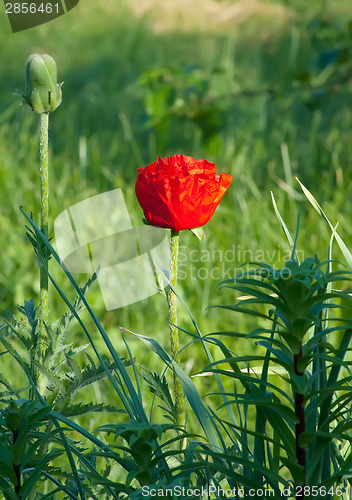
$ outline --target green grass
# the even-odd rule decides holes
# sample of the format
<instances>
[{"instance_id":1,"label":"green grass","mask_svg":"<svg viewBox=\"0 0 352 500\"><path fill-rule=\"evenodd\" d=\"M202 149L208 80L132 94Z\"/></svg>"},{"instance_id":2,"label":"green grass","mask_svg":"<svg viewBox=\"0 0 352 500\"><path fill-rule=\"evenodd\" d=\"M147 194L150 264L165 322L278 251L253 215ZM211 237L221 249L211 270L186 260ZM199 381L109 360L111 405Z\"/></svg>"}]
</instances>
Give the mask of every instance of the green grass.
<instances>
[{"instance_id":1,"label":"green grass","mask_svg":"<svg viewBox=\"0 0 352 500\"><path fill-rule=\"evenodd\" d=\"M40 28L12 35L3 17L0 43L4 46L0 109L1 143L1 244L2 248L1 295L2 310L15 311L15 304L36 295L36 271L32 252L23 235L23 218L18 209L21 204L28 213L39 214L38 119L26 106L20 107L12 91L24 86L24 61L34 51L50 53L57 61L60 80L64 80L62 106L51 116L50 133L52 156L50 168L51 184L51 220L68 206L94 194L122 186L134 223L139 223L141 213L133 193L136 167L147 165L158 155L162 156L179 152L216 161L219 170L230 172L234 177L233 184L211 222L206 227L207 241L201 245L189 234L182 235L181 244L194 249L237 249L235 261L228 264L237 267L252 253L257 256L261 250L275 259L288 248L272 209L269 191L274 190L280 211L293 231L298 210L304 211L300 240L305 255L326 248L328 232L316 215L312 214L303 198L296 201L280 188L282 181L298 189L293 177L297 175L317 196L334 222L340 221L345 239L350 242L351 232L348 222L351 210L347 202L352 173L349 167L352 113L345 104L349 89L344 86L337 92L331 92L312 108L305 104L303 94L288 92L273 98L266 95L228 99L220 106L221 116L220 134L222 143L216 154L208 155L198 129L192 122L172 119L167 124L171 133L160 141L156 130L145 128L146 118L142 93L135 84L142 72L153 68L184 67L195 65L208 72L219 66L221 71L211 84L211 95L275 86L288 87L293 69L287 66L287 56L292 53L293 36L299 32L300 42L291 64L297 72L308 70L318 54L309 43L308 12L300 13L282 29L275 29L271 37L266 35L271 23L263 18L261 28L265 40L252 32L259 21L233 32L210 36L200 33L169 33L157 36L150 31L147 22L134 20L124 9L114 8L108 19L103 8L79 5L79 10ZM214 311L204 314L205 306L223 299L216 290L217 280L182 281L185 296L194 314L208 331L224 327L225 318ZM132 329L144 330L153 322L151 330L164 331L167 315L160 305L161 297L154 297L121 311L104 315L108 326L122 322ZM280 146L287 143L291 164L289 179L285 178ZM98 291L92 299L103 316L104 307ZM86 145L86 159L79 155L79 142ZM54 299L50 311L62 311ZM158 311L160 325L155 325L155 306ZM334 4L338 16L342 3ZM98 15L104 22L94 24Z\"/></svg>"},{"instance_id":2,"label":"green grass","mask_svg":"<svg viewBox=\"0 0 352 500\"><path fill-rule=\"evenodd\" d=\"M285 25L275 26L266 18L254 18L248 25L211 33L174 31L156 35L146 19L136 20L125 8L110 5L108 10L85 1L63 18L29 31L12 34L4 15L0 19L1 71L0 104L0 263L0 310L15 313L17 304L39 295L39 274L33 252L24 235L24 219L19 206L39 221L39 119L11 93L24 87L24 63L32 52L47 52L56 59L60 81L64 80L62 105L50 116L50 221L49 234L53 235L53 220L66 208L92 195L122 187L133 223L140 224L142 214L134 195L136 169L153 161L156 157L181 153L214 161L219 171L230 172L234 180L213 218L205 228L207 239L202 244L189 232L182 233L180 244L185 255L185 271L190 275L190 265L194 266L194 279L180 280L178 287L203 333L223 330L248 331L254 326L253 320L207 306L228 303L233 300L232 292L216 289L220 279L204 279L214 267L232 272L245 261L262 256L272 265L282 265L289 248L273 209L269 193L273 190L281 215L294 234L298 210L302 212L298 247L306 257L316 254L323 260L327 257L327 246L330 236L327 226L311 208L293 178L297 175L322 204L331 221L340 224L339 233L350 247L352 242L350 191L352 187L352 112L349 105L351 86L349 82L327 89L324 95L314 97L310 91L298 91L294 76L310 70L315 79L319 74L316 58L327 40L313 43L310 22L314 16L336 20L335 36L338 44L340 33L347 32L345 1L325 2L326 11L318 9L319 2L306 9L306 2L289 5L295 14ZM170 116L154 127L149 125L144 90L138 82L144 72L160 68L171 72L180 67L187 70L178 77L180 94L190 72L198 70L201 75L211 75L206 97L213 99L217 117L216 134L209 135L205 126L209 117ZM118 326L153 337L168 350L167 306L160 294L119 310L106 312L99 288L95 283L88 299L119 353L126 354ZM155 359L138 340L129 342L137 363L154 368ZM194 373L206 364L191 346L182 355L186 373ZM113 397L109 385L103 384L82 398L108 400ZM51 290L50 316L53 320L66 309L58 295ZM71 298L74 294L61 272L53 266L53 274ZM180 306L179 323L183 329L192 331L191 321ZM194 381L203 393L212 390L212 381L205 377ZM275 88L274 93L264 91L254 96L240 95L242 91ZM78 328L72 330L72 343L86 342ZM214 261L193 262L192 255L204 256L206 250ZM232 349L240 354L246 351L246 345L231 345ZM286 150L290 159L284 168L283 154ZM191 339L181 332L181 341L184 345ZM336 75L346 67L336 66ZM82 285L89 276L79 276ZM343 259L337 250L334 257Z\"/></svg>"},{"instance_id":3,"label":"green grass","mask_svg":"<svg viewBox=\"0 0 352 500\"><path fill-rule=\"evenodd\" d=\"M92 19L105 14L103 9L88 7L88 14L84 14L84 7L80 5L76 16L68 15L47 26L13 35L2 17L1 43L4 48L0 107L2 203L1 210L4 258L1 298L5 309L13 310L13 305L34 292L32 254L22 235L20 205L35 215L39 212L37 159L38 119L28 108L16 106L18 99L11 94L13 90L24 86L24 63L28 54L35 51L51 53L57 61L60 79L64 81L62 106L51 116L50 133L52 154L51 169L51 220L69 205L94 194L118 187L125 189L128 205L135 221L139 221L141 213L132 193L136 168L149 163L157 157L179 152L216 161L219 170L229 171L234 177L234 182L215 216L206 229L208 240L205 244L226 250L236 244L243 249L275 251L286 244L279 231L273 231L275 220L268 191L273 190L286 221L293 229L298 209L306 210L307 202L294 200L281 189L282 181L297 189L293 176L297 175L324 202L331 219L341 222L348 242L350 230L348 226L349 212L345 194L349 192L351 173L349 166L352 114L346 104L348 85L343 86L308 106L306 95L288 91L278 96L238 97L219 102L221 120L219 131L222 141L212 154L207 153L207 146L194 123L186 120L169 119L167 138L160 139L154 128L146 128L146 116L142 92L135 84L143 71L160 67L190 67L195 64L207 74L217 66L222 72L212 78L209 94L213 96L244 90L279 86L284 89L292 85L292 73L305 71L313 65L318 53L309 41L308 13L299 14L282 29L277 29L266 40L254 35L250 27L239 28L233 33L210 36L200 33L153 35L145 21L136 21L123 9L114 8L112 17L94 25ZM307 252L324 248L326 241L319 232L320 242L304 235L313 233L319 220L311 213L302 225L301 241L311 246L303 249ZM280 146L287 143L291 169L285 178ZM301 41L289 68L287 62L297 30ZM79 154L80 142L86 149L86 158ZM263 34L271 26L263 18ZM337 2L337 15L344 3ZM78 15L83 15L81 23L77 24ZM341 30L345 27L341 18Z\"/></svg>"}]
</instances>

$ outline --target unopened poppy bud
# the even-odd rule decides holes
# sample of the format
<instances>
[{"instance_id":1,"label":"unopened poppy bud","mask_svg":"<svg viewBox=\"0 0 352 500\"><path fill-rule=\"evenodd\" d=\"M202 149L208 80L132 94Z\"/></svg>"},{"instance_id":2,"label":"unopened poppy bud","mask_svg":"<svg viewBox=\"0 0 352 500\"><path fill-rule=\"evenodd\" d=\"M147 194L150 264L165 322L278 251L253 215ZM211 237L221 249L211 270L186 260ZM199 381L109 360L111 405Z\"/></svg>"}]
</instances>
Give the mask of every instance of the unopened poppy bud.
<instances>
[{"instance_id":1,"label":"unopened poppy bud","mask_svg":"<svg viewBox=\"0 0 352 500\"><path fill-rule=\"evenodd\" d=\"M33 110L40 114L52 112L60 105L62 99L61 84L57 84L57 71L56 64L53 58L46 54L41 55L37 54L32 54L28 59L26 65L26 90L24 96L27 103L31 106Z\"/></svg>"}]
</instances>

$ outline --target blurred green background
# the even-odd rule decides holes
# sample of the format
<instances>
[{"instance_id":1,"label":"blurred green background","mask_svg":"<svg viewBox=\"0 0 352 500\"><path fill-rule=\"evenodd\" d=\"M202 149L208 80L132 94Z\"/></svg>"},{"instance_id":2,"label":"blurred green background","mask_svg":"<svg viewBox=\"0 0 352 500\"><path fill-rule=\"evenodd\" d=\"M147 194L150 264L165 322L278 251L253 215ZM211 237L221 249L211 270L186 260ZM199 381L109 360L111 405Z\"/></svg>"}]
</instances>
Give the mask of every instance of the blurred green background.
<instances>
[{"instance_id":1,"label":"blurred green background","mask_svg":"<svg viewBox=\"0 0 352 500\"><path fill-rule=\"evenodd\" d=\"M39 295L39 274L33 251L25 236L24 221L19 205L39 222L39 118L12 92L24 89L24 63L31 53L49 53L57 61L59 81L64 81L62 105L50 116L50 232L53 237L53 220L66 208L93 195L121 187L132 219L137 226L143 217L133 191L137 168L153 162L157 157L180 153L216 162L218 172L225 171L233 175L234 180L214 216L205 228L207 239L201 243L188 231L181 235L183 268L188 277L179 281L180 290L203 333L224 330L249 331L254 325L251 320L207 306L232 302L232 293L217 289L218 283L246 261L266 259L269 264L283 266L289 247L273 210L269 191L274 193L280 212L291 231L295 233L297 216L301 210L301 225L298 246L305 258L317 254L322 261L327 257L329 230L301 193L294 176L299 177L317 198L334 224L340 223L340 235L351 245L352 129L351 95L352 83L352 16L350 0L264 2L247 0L227 2L211 0L179 2L175 0L105 1L82 0L71 12L45 25L13 35L2 4L0 20L1 67L0 72L0 310L15 313L17 304ZM98 285L94 283L88 299L116 345L125 351L118 329L121 325L133 331L154 337L168 349L167 306L160 294L124 308L107 312ZM192 374L204 365L190 348L182 355L186 371ZM53 290L50 299L50 314L53 322L66 309ZM131 349L139 364L154 361L141 345L134 341ZM53 261L51 270L69 296L75 295ZM180 306L180 327L193 331L190 320ZM79 329L72 331L72 342L83 342ZM215 280L208 276L215 267L224 275ZM208 251L211 258L200 259L201 251ZM184 345L192 339L182 333L181 340ZM83 285L89 276L77 276L79 283ZM230 346L237 352L244 347ZM335 258L342 258L337 249Z\"/></svg>"}]
</instances>

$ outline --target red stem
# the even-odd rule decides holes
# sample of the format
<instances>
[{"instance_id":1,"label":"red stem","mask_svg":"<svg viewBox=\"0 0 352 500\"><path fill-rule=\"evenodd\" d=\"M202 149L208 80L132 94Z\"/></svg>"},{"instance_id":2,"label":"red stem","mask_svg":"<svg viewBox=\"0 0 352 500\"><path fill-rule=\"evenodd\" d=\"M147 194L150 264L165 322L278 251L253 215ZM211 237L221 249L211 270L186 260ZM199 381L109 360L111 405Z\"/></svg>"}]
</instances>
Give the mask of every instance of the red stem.
<instances>
[{"instance_id":1,"label":"red stem","mask_svg":"<svg viewBox=\"0 0 352 500\"><path fill-rule=\"evenodd\" d=\"M17 483L15 486L15 493L19 494L21 486L21 477L20 466L17 464L13 464L13 469L17 479ZM12 433L13 437L13 444L14 446L18 438L18 430L14 430Z\"/></svg>"},{"instance_id":2,"label":"red stem","mask_svg":"<svg viewBox=\"0 0 352 500\"><path fill-rule=\"evenodd\" d=\"M303 467L304 478L305 477L306 467L306 450L299 445L299 441L300 437L305 431L306 424L305 423L304 398L304 395L299 393L295 392L294 398L295 408L295 412L298 418L295 429L296 437L296 456L298 464ZM294 368L296 376L302 376L304 373L298 370L298 363L302 355L302 344L301 344L299 353L294 355ZM302 495L296 498L300 500L305 499L304 490L304 485L302 485Z\"/></svg>"}]
</instances>

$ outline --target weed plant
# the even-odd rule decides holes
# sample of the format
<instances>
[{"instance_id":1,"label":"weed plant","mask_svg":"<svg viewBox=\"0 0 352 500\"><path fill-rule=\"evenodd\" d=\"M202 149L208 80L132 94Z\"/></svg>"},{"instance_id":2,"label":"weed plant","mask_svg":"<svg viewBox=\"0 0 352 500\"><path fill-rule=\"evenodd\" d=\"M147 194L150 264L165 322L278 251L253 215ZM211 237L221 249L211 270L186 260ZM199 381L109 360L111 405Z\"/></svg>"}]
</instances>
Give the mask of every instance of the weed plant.
<instances>
[{"instance_id":1,"label":"weed plant","mask_svg":"<svg viewBox=\"0 0 352 500\"><path fill-rule=\"evenodd\" d=\"M115 7L104 25L95 23L96 16L106 14L100 6L78 6L85 22L78 26L68 15L64 34L58 20L30 33L16 35L8 44L4 18L0 18L3 61L0 107L0 171L2 190L0 217L2 323L1 327L0 486L4 498L147 498L153 488L161 497L168 487L174 494L183 488L181 498L205 498L214 497L241 498L241 489L273 489L276 498L350 498L351 445L350 335L351 205L349 201L351 185L351 111L347 105L350 91L351 38L344 1L320 7L315 1L309 9L298 3L288 23L272 30L256 18L253 25L230 33L153 33L146 20L137 21L123 7ZM39 177L37 147L40 133L33 112L19 106L10 92L22 85L21 61L26 60L28 47L54 55L65 81L63 105L56 111L50 135L51 181L49 237L53 235L52 219L69 206L95 194L121 187L134 224L142 219L133 192L136 168L175 151L208 159L234 176L234 184L206 229L207 237L201 244L190 232L184 235L179 267L186 275L177 284L182 365L174 364L167 349L168 319L164 300L159 294L120 310L106 312L95 276L72 275L60 265L54 242L39 230ZM46 350L38 359L39 323L39 272L23 226L37 252L50 251L50 303ZM186 428L178 427L171 385L173 369L184 388L188 415ZM289 234L301 209L301 222L295 238ZM310 188L300 190L294 175ZM325 214L312 195L324 204ZM275 192L274 209L269 191ZM188 444L180 451L180 440Z\"/></svg>"}]
</instances>

